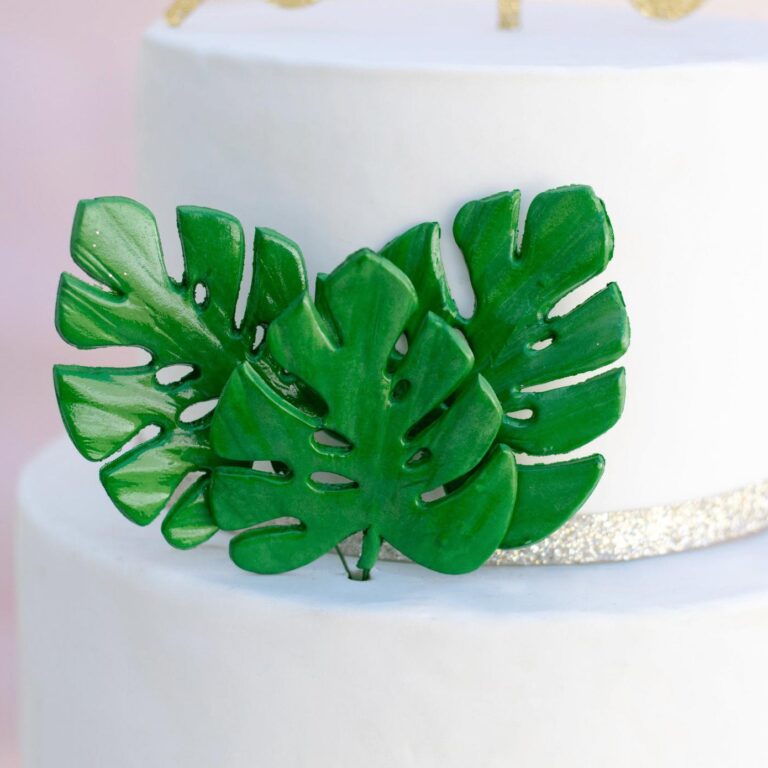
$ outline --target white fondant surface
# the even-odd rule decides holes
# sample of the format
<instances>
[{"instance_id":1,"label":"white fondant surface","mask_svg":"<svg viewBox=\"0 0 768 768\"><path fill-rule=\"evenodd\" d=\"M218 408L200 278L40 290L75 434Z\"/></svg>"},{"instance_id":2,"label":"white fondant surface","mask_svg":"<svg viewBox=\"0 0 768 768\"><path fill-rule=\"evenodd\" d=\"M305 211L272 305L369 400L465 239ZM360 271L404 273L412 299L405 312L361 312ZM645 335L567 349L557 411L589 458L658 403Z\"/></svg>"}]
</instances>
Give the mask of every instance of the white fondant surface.
<instances>
[{"instance_id":1,"label":"white fondant surface","mask_svg":"<svg viewBox=\"0 0 768 768\"><path fill-rule=\"evenodd\" d=\"M710 496L762 480L768 475L765 435L768 425L765 287L768 283L768 150L768 26L695 17L676 25L652 23L627 8L610 10L527 5L523 30L512 33L494 29L494 3L460 0L330 0L296 13L253 1L205 4L181 29L154 26L145 39L140 114L142 200L156 211L172 262L178 263L173 211L177 204L207 205L237 214L249 232L256 224L276 228L301 244L311 272L327 271L359 246L378 247L416 222L438 220L443 226L447 269L461 307L469 312L473 296L450 234L453 216L463 202L507 188L521 187L526 201L545 189L570 183L590 183L606 201L616 232L616 257L607 273L577 295L581 299L611 279L620 282L633 324L632 348L627 356L628 394L624 418L612 432L580 453L603 452L607 459L606 476L583 512L631 509Z\"/></svg>"},{"instance_id":2,"label":"white fondant surface","mask_svg":"<svg viewBox=\"0 0 768 768\"><path fill-rule=\"evenodd\" d=\"M163 768L357 766L372 768L487 768L571 766L575 768L723 768L762 768L765 764L764 722L768 706L768 534L685 555L625 564L531 568L485 568L466 577L444 577L409 564L381 563L371 583L349 582L336 558L328 557L303 570L272 578L242 573L229 563L223 536L193 552L179 553L165 545L157 526L142 530L125 521L107 500L94 470L63 440L51 445L27 468L21 481L18 562L22 670L22 733L26 768Z\"/></svg>"},{"instance_id":3,"label":"white fondant surface","mask_svg":"<svg viewBox=\"0 0 768 768\"><path fill-rule=\"evenodd\" d=\"M496 29L496 3L492 0L328 0L294 14L269 3L254 7L250 0L213 0L190 17L181 28L171 28L161 21L152 28L147 38L163 45L209 53L220 52L239 58L328 66L426 68L449 69L520 66L525 67L635 67L706 64L763 59L766 51L765 25L744 21L694 16L681 25L652 23L624 7L607 8L525 4L522 29L510 33Z\"/></svg>"}]
</instances>

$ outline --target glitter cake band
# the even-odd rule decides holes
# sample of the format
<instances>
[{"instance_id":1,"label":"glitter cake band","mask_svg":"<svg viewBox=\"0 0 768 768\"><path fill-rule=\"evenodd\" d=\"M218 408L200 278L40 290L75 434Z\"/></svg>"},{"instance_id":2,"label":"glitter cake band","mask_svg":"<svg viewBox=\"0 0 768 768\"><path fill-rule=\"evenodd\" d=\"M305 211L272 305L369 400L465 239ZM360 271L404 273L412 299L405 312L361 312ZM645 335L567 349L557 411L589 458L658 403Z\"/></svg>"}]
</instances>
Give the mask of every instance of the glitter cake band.
<instances>
[{"instance_id":1,"label":"glitter cake band","mask_svg":"<svg viewBox=\"0 0 768 768\"><path fill-rule=\"evenodd\" d=\"M578 564L625 561L692 550L738 538L768 528L768 480L738 490L694 501L615 512L577 514L572 520L544 541L531 546L515 550L498 550L486 565L529 565ZM406 557L385 543L380 556L382 560L407 561ZM342 544L343 554L355 556L360 552L360 537L354 537Z\"/></svg>"}]
</instances>

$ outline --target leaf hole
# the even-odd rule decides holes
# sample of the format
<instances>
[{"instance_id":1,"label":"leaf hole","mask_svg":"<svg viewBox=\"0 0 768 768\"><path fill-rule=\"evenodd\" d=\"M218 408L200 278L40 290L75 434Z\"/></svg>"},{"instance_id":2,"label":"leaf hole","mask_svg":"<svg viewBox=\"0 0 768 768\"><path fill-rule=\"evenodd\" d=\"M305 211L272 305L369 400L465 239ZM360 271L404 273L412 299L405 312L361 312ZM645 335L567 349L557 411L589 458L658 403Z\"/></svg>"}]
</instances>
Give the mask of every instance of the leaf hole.
<instances>
[{"instance_id":1,"label":"leaf hole","mask_svg":"<svg viewBox=\"0 0 768 768\"><path fill-rule=\"evenodd\" d=\"M395 401L402 401L408 394L411 388L411 384L410 381L404 379L397 382L392 392L392 399Z\"/></svg>"},{"instance_id":2,"label":"leaf hole","mask_svg":"<svg viewBox=\"0 0 768 768\"><path fill-rule=\"evenodd\" d=\"M314 439L317 444L321 446L333 448L340 448L346 450L351 450L353 446L352 446L351 442L341 435L331 430L322 429L324 430L319 430L314 433Z\"/></svg>"},{"instance_id":3,"label":"leaf hole","mask_svg":"<svg viewBox=\"0 0 768 768\"><path fill-rule=\"evenodd\" d=\"M234 321L234 327L239 330L242 329L249 297L254 289L253 282L254 262L254 258L244 258L242 266L242 274L235 306Z\"/></svg>"},{"instance_id":4,"label":"leaf hole","mask_svg":"<svg viewBox=\"0 0 768 768\"><path fill-rule=\"evenodd\" d=\"M595 374L605 370L606 369L598 369L587 374L580 374L553 379L542 384L538 384L525 386L520 389L520 394L537 393L558 389L585 381Z\"/></svg>"},{"instance_id":5,"label":"leaf hole","mask_svg":"<svg viewBox=\"0 0 768 768\"><path fill-rule=\"evenodd\" d=\"M151 440L159 436L162 430L158 425L151 424L141 429L136 435L131 442L137 445Z\"/></svg>"},{"instance_id":6,"label":"leaf hole","mask_svg":"<svg viewBox=\"0 0 768 768\"><path fill-rule=\"evenodd\" d=\"M158 370L155 376L157 383L163 386L166 386L179 383L194 373L195 373L195 367L185 364L178 364L166 366Z\"/></svg>"},{"instance_id":7,"label":"leaf hole","mask_svg":"<svg viewBox=\"0 0 768 768\"><path fill-rule=\"evenodd\" d=\"M195 303L199 306L203 306L206 302L209 294L206 285L199 281L194 288L194 299Z\"/></svg>"},{"instance_id":8,"label":"leaf hole","mask_svg":"<svg viewBox=\"0 0 768 768\"><path fill-rule=\"evenodd\" d=\"M258 325L255 330L254 335L252 346L252 351L256 352L263 342L266 334L266 331L263 325Z\"/></svg>"},{"instance_id":9,"label":"leaf hole","mask_svg":"<svg viewBox=\"0 0 768 768\"><path fill-rule=\"evenodd\" d=\"M417 467L422 465L429 461L432 457L431 453L427 448L417 450L406 463L408 467Z\"/></svg>"},{"instance_id":10,"label":"leaf hole","mask_svg":"<svg viewBox=\"0 0 768 768\"><path fill-rule=\"evenodd\" d=\"M598 290L604 287L604 275L598 274L579 287L572 290L558 300L547 314L548 319L553 319L567 315L573 310L589 298Z\"/></svg>"},{"instance_id":11,"label":"leaf hole","mask_svg":"<svg viewBox=\"0 0 768 768\"><path fill-rule=\"evenodd\" d=\"M184 476L173 492L165 508L167 510L171 510L177 503L183 494L196 482L207 474L205 471L193 471Z\"/></svg>"},{"instance_id":12,"label":"leaf hole","mask_svg":"<svg viewBox=\"0 0 768 768\"><path fill-rule=\"evenodd\" d=\"M286 466L279 462L274 462L267 460L259 460L253 462L251 465L251 469L262 474L275 475L285 475L288 470Z\"/></svg>"},{"instance_id":13,"label":"leaf hole","mask_svg":"<svg viewBox=\"0 0 768 768\"><path fill-rule=\"evenodd\" d=\"M293 475L291 468L286 464L282 462L278 461L272 461L271 464L274 471L278 476L283 477L289 477Z\"/></svg>"},{"instance_id":14,"label":"leaf hole","mask_svg":"<svg viewBox=\"0 0 768 768\"><path fill-rule=\"evenodd\" d=\"M386 371L388 375L393 375L403 363L404 358L408 351L409 345L407 335L403 332L396 342L387 362L387 366Z\"/></svg>"},{"instance_id":15,"label":"leaf hole","mask_svg":"<svg viewBox=\"0 0 768 768\"><path fill-rule=\"evenodd\" d=\"M549 336L539 341L535 342L530 345L530 348L535 351L540 351L547 348L552 344L554 340L554 336Z\"/></svg>"},{"instance_id":16,"label":"leaf hole","mask_svg":"<svg viewBox=\"0 0 768 768\"><path fill-rule=\"evenodd\" d=\"M317 487L324 490L344 490L358 488L359 484L353 480L340 474L327 472L315 472L310 477L311 482Z\"/></svg>"},{"instance_id":17,"label":"leaf hole","mask_svg":"<svg viewBox=\"0 0 768 768\"><path fill-rule=\"evenodd\" d=\"M264 529L269 528L293 528L304 529L305 527L301 520L295 517L280 517L253 526L249 526L250 530Z\"/></svg>"},{"instance_id":18,"label":"leaf hole","mask_svg":"<svg viewBox=\"0 0 768 768\"><path fill-rule=\"evenodd\" d=\"M218 402L218 398L198 402L190 405L181 412L179 419L182 423L193 423L202 420L213 412Z\"/></svg>"},{"instance_id":19,"label":"leaf hole","mask_svg":"<svg viewBox=\"0 0 768 768\"><path fill-rule=\"evenodd\" d=\"M528 420L532 419L534 415L534 411L529 408L521 409L507 413L506 416L513 419L522 420Z\"/></svg>"},{"instance_id":20,"label":"leaf hole","mask_svg":"<svg viewBox=\"0 0 768 768\"><path fill-rule=\"evenodd\" d=\"M421 500L426 503L434 502L446 496L446 492L444 487L442 486L421 494Z\"/></svg>"},{"instance_id":21,"label":"leaf hole","mask_svg":"<svg viewBox=\"0 0 768 768\"><path fill-rule=\"evenodd\" d=\"M119 449L109 456L109 462L116 460L130 451L155 439L161 434L162 430L159 425L151 424L141 429Z\"/></svg>"},{"instance_id":22,"label":"leaf hole","mask_svg":"<svg viewBox=\"0 0 768 768\"><path fill-rule=\"evenodd\" d=\"M446 410L444 406L441 406L429 412L411 427L406 434L405 439L409 441L413 440L435 422L439 418L444 414Z\"/></svg>"}]
</instances>

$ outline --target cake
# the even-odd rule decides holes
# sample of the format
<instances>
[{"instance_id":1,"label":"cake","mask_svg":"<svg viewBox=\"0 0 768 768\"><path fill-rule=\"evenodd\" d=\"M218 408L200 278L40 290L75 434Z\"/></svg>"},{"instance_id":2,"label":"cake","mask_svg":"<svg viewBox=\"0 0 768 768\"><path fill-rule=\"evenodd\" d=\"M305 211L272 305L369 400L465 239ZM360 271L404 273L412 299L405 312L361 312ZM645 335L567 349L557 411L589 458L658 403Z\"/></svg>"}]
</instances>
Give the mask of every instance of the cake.
<instances>
[{"instance_id":1,"label":"cake","mask_svg":"<svg viewBox=\"0 0 768 768\"><path fill-rule=\"evenodd\" d=\"M768 117L768 30L764 25L694 16L675 26L660 26L624 9L531 7L517 33L495 30L492 8L470 0L329 0L295 13L248 1L205 5L176 30L158 22L144 38L139 113L141 200L156 213L168 263L178 271L174 218L177 205L209 206L236 215L246 231L269 226L301 244L311 276L332 270L342 257L364 245L378 251L396 234L424 220L441 222L445 264L460 310L471 313L473 294L450 235L452 219L464 202L519 187L525 206L546 189L588 183L608 205L617 251L607 270L557 308L565 313L610 281L619 283L632 321L625 413L616 427L582 451L606 456L605 476L582 509L560 532L533 547L494 555L490 565L460 578L433 574L411 563L383 561L366 585L346 579L340 560L331 554L302 569L277 576L256 576L230 567L223 534L187 554L169 549L155 531L131 527L111 507L93 470L62 439L29 466L21 483L19 541L23 746L28 766L265 766L352 765L458 768L469 765L708 766L764 764L761 726L768 707L768 668L762 658L768 635L768 534L722 543L768 526L764 285L768 276L768 231L765 227Z\"/></svg>"}]
</instances>

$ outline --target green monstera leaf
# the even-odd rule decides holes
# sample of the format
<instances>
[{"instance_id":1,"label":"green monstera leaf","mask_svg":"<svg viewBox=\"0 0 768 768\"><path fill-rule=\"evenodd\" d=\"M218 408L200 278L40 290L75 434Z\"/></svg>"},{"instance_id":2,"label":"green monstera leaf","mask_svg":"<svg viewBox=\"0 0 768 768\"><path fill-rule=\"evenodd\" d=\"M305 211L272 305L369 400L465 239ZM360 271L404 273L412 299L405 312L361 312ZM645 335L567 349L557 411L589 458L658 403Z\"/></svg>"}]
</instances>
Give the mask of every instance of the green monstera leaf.
<instances>
[{"instance_id":1,"label":"green monstera leaf","mask_svg":"<svg viewBox=\"0 0 768 768\"><path fill-rule=\"evenodd\" d=\"M605 269L613 253L612 228L602 202L589 187L576 186L550 190L534 198L530 207L521 244L518 233L521 197L516 190L466 204L455 218L454 237L466 261L476 301L474 315L462 318L450 295L440 257L440 231L437 224L420 224L388 244L380 253L408 274L419 295L419 309L409 320L408 333L413 332L429 311L464 331L475 356L477 370L493 387L505 412L497 439L519 453L537 457L565 454L586 444L614 425L623 410L624 369L614 369L581 382L563 384L560 380L596 370L617 360L629 346L629 325L621 293L612 283L566 314L552 315L560 300ZM601 477L605 461L598 454L578 460L518 466L518 491L512 522L501 545L506 549L531 544L553 533L583 505Z\"/></svg>"},{"instance_id":2,"label":"green monstera leaf","mask_svg":"<svg viewBox=\"0 0 768 768\"><path fill-rule=\"evenodd\" d=\"M257 327L269 322L305 289L305 272L300 253L293 243L266 229L256 233L254 277L241 325L234 322L244 266L244 237L238 220L214 210L187 207L178 209L178 223L184 258L184 277L178 282L169 277L164 262L155 221L148 209L126 198L106 198L81 202L77 210L71 242L72 259L98 286L64 273L59 288L56 317L58 330L65 340L83 350L109 346L138 347L150 353L150 363L132 368L56 367L53 375L62 418L76 447L89 460L99 461L111 458L143 430L154 425L160 433L105 463L101 471L102 484L118 508L133 522L146 526L171 504L162 529L170 544L187 549L209 538L218 529L210 514L208 495L210 471L220 462L210 445L211 414L189 420L190 407L217 399L234 369L251 355ZM262 355L253 362L287 398L298 396L295 383L282 380L267 357ZM197 478L179 498L173 497L183 480L190 475ZM162 373L184 365L182 378L168 381Z\"/></svg>"},{"instance_id":3,"label":"green monstera leaf","mask_svg":"<svg viewBox=\"0 0 768 768\"><path fill-rule=\"evenodd\" d=\"M218 454L237 465L216 467L213 473L211 500L216 523L223 529L240 532L231 542L230 556L241 568L260 573L278 573L312 562L354 533L364 531L360 569L371 570L383 539L416 562L442 573L463 573L479 567L491 555L508 530L516 492L516 465L510 448L493 445L503 416L500 404L486 380L473 371L474 358L462 334L432 312L423 312L417 325L412 320L420 311L417 295L409 279L388 260L362 250L320 282L315 304L306 294L269 325L266 345L277 363L316 391L326 407L321 415L310 414L275 391L248 362L241 366L228 383L214 417L212 441ZM406 328L412 328L406 354L396 352L396 344ZM245 468L242 463L268 462L279 471L264 471L262 464ZM430 500L429 493L449 485L448 494Z\"/></svg>"}]
</instances>

